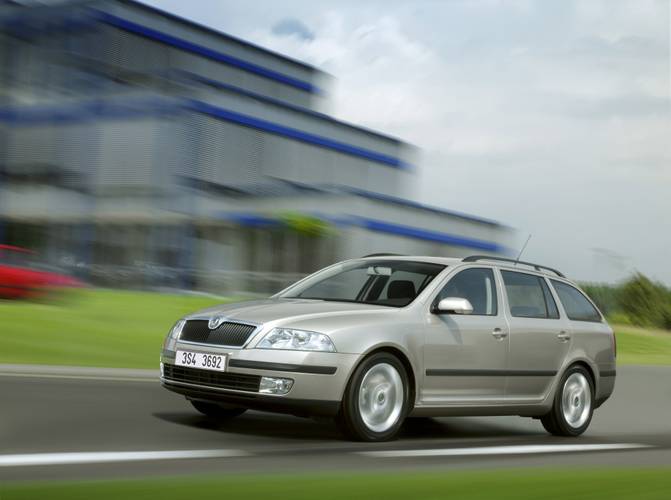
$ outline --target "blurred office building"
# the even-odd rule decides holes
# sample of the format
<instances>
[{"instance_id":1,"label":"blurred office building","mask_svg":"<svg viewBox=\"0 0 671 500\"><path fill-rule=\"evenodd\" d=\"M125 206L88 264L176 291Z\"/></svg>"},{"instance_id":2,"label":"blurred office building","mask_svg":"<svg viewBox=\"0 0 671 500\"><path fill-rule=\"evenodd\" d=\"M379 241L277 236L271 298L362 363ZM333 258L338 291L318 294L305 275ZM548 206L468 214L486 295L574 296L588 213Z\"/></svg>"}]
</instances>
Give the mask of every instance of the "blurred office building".
<instances>
[{"instance_id":1,"label":"blurred office building","mask_svg":"<svg viewBox=\"0 0 671 500\"><path fill-rule=\"evenodd\" d=\"M377 252L460 256L465 254L502 252L511 233L497 222L411 201L415 175L412 148L398 139L325 115L329 77L314 67L228 35L131 0L67 1L42 3L0 0L0 242L34 249L48 261L99 270L107 267L192 270L189 286L206 288L213 271L304 274L337 260Z\"/></svg>"}]
</instances>

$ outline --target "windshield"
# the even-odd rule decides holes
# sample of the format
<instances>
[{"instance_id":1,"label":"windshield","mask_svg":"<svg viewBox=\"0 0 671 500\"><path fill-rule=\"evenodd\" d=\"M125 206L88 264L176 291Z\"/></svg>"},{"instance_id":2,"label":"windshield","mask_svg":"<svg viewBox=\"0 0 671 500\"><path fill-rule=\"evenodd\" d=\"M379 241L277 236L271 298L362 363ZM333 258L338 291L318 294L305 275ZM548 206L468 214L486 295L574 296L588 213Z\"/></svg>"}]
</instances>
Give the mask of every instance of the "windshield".
<instances>
[{"instance_id":1,"label":"windshield","mask_svg":"<svg viewBox=\"0 0 671 500\"><path fill-rule=\"evenodd\" d=\"M285 298L300 298L331 301L353 302L396 307L402 307L411 303L419 294L445 267L444 265L423 262L384 260L368 260L342 263L319 272L277 296Z\"/></svg>"}]
</instances>

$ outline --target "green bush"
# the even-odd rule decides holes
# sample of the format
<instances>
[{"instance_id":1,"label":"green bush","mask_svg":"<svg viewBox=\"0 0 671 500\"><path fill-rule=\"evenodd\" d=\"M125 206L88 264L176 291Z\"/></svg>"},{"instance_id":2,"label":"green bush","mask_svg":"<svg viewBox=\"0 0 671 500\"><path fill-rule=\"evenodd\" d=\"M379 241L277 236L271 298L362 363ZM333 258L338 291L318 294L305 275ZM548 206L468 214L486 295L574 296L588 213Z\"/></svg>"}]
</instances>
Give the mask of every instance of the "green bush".
<instances>
[{"instance_id":1,"label":"green bush","mask_svg":"<svg viewBox=\"0 0 671 500\"><path fill-rule=\"evenodd\" d=\"M661 327L668 330L671 330L671 306L667 303L661 314Z\"/></svg>"},{"instance_id":2,"label":"green bush","mask_svg":"<svg viewBox=\"0 0 671 500\"><path fill-rule=\"evenodd\" d=\"M280 219L283 223L285 227L299 234L311 237L320 237L327 236L334 233L334 227L328 222L317 217L296 212L287 212L280 214Z\"/></svg>"},{"instance_id":3,"label":"green bush","mask_svg":"<svg viewBox=\"0 0 671 500\"><path fill-rule=\"evenodd\" d=\"M622 311L627 314L635 325L664 327L666 312L669 308L668 297L668 292L662 285L656 284L640 273L637 273L622 286L619 292L619 304Z\"/></svg>"},{"instance_id":4,"label":"green bush","mask_svg":"<svg viewBox=\"0 0 671 500\"><path fill-rule=\"evenodd\" d=\"M671 290L659 283L655 283L641 273L637 273L619 285L584 284L582 287L603 313L609 317L612 322L648 327L656 327L671 330Z\"/></svg>"},{"instance_id":5,"label":"green bush","mask_svg":"<svg viewBox=\"0 0 671 500\"><path fill-rule=\"evenodd\" d=\"M614 324L622 325L633 326L633 322L626 313L619 311L615 311L617 312L612 312L606 315L609 323Z\"/></svg>"},{"instance_id":6,"label":"green bush","mask_svg":"<svg viewBox=\"0 0 671 500\"><path fill-rule=\"evenodd\" d=\"M619 312L619 306L618 287L610 285L596 284L582 284L582 288L594 302L603 314L610 316Z\"/></svg>"}]
</instances>

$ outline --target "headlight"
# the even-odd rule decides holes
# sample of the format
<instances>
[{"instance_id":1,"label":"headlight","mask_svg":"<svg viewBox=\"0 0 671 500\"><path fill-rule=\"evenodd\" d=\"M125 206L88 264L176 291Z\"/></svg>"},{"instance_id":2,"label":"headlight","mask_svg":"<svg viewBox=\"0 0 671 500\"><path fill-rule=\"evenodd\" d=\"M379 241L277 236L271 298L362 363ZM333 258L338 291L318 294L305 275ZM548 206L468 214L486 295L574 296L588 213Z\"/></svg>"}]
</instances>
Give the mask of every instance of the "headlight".
<instances>
[{"instance_id":1,"label":"headlight","mask_svg":"<svg viewBox=\"0 0 671 500\"><path fill-rule=\"evenodd\" d=\"M181 320L177 321L171 330L169 336L176 339L180 336L183 329L187 321L183 319L179 319Z\"/></svg>"},{"instance_id":2,"label":"headlight","mask_svg":"<svg viewBox=\"0 0 671 500\"><path fill-rule=\"evenodd\" d=\"M174 341L178 339L186 323L187 320L181 319L175 323L175 324L171 329L164 342L163 348L165 349L172 350L171 345Z\"/></svg>"},{"instance_id":3,"label":"headlight","mask_svg":"<svg viewBox=\"0 0 671 500\"><path fill-rule=\"evenodd\" d=\"M265 335L263 339L257 344L256 348L310 351L331 352L336 352L335 346L329 337L321 333L285 328L275 328Z\"/></svg>"}]
</instances>

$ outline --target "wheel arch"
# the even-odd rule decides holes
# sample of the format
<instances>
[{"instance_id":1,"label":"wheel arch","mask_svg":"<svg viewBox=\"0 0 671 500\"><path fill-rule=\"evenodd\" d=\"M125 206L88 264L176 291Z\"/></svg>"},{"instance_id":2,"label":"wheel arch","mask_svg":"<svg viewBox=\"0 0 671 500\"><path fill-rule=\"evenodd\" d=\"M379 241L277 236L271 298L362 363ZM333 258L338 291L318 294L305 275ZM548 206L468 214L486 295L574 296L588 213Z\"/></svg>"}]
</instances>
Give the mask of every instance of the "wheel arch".
<instances>
[{"instance_id":1,"label":"wheel arch","mask_svg":"<svg viewBox=\"0 0 671 500\"><path fill-rule=\"evenodd\" d=\"M594 392L593 396L595 399L598 391L598 380L597 371L593 365L591 364L589 360L582 358L576 358L578 359L571 360L561 372L561 377L558 378L559 381L569 369L575 366L580 366L586 369L591 377Z\"/></svg>"},{"instance_id":2,"label":"wheel arch","mask_svg":"<svg viewBox=\"0 0 671 500\"><path fill-rule=\"evenodd\" d=\"M591 376L594 390L594 395L596 398L598 381L597 377L595 376L597 372L595 368L590 362L589 360L582 356L578 356L565 360L563 364L556 373L553 381L544 398L543 405L549 407L551 406L557 391L560 390L560 383L565 373L573 366L581 366L585 368Z\"/></svg>"},{"instance_id":3,"label":"wheel arch","mask_svg":"<svg viewBox=\"0 0 671 500\"><path fill-rule=\"evenodd\" d=\"M381 352L385 352L393 355L398 358L404 367L409 380L409 387L410 391L409 398L410 406L408 409L408 413L414 409L416 397L418 393L418 381L415 374L415 370L409 357L405 351L399 346L391 344L376 345L363 353L360 359L353 369L350 378L358 366L371 356Z\"/></svg>"}]
</instances>

